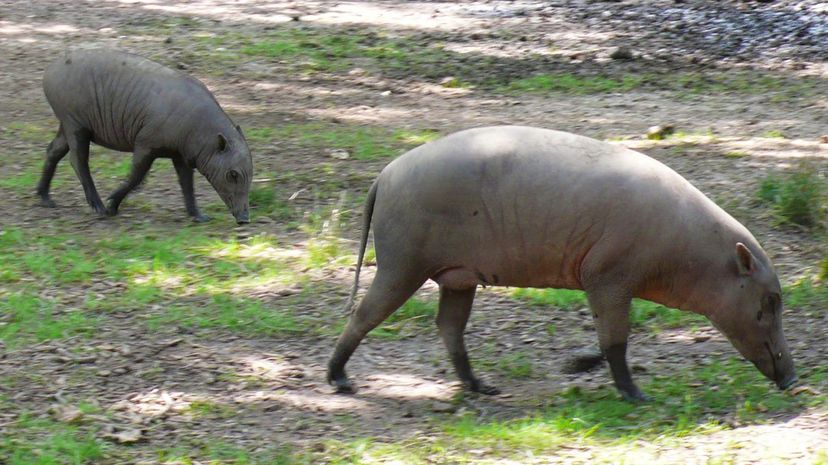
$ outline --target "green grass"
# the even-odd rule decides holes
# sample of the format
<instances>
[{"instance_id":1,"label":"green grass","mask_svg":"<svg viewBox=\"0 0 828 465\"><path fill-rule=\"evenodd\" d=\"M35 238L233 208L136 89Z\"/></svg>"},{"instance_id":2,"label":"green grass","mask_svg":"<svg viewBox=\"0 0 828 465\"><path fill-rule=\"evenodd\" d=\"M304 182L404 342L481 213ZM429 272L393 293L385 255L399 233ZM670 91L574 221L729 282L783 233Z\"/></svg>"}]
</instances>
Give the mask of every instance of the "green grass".
<instances>
[{"instance_id":1,"label":"green grass","mask_svg":"<svg viewBox=\"0 0 828 465\"><path fill-rule=\"evenodd\" d=\"M591 94L613 92L624 92L632 90L641 86L644 82L640 77L626 76L621 79L617 79L607 76L580 76L568 73L559 74L541 74L514 80L502 87L503 91L518 92L529 92L533 93L544 92L555 92L581 94Z\"/></svg>"},{"instance_id":2,"label":"green grass","mask_svg":"<svg viewBox=\"0 0 828 465\"><path fill-rule=\"evenodd\" d=\"M762 137L769 138L780 139L784 139L786 138L784 134L781 130L768 130L762 134Z\"/></svg>"},{"instance_id":3,"label":"green grass","mask_svg":"<svg viewBox=\"0 0 828 465\"><path fill-rule=\"evenodd\" d=\"M97 324L96 319L76 310L71 310L60 313L55 312L55 305L38 297L22 293L13 293L6 295L0 294L0 340L9 348L14 348L26 342L39 342L79 335L86 335L92 332Z\"/></svg>"},{"instance_id":4,"label":"green grass","mask_svg":"<svg viewBox=\"0 0 828 465\"><path fill-rule=\"evenodd\" d=\"M210 301L198 302L188 305L177 305L166 308L164 312L153 315L148 319L149 329L157 329L169 325L176 325L181 327L206 329L217 328L248 335L259 336L271 336L302 333L308 331L308 327L286 310L265 307L262 303L256 300L237 298L224 295L216 295Z\"/></svg>"},{"instance_id":5,"label":"green grass","mask_svg":"<svg viewBox=\"0 0 828 465\"><path fill-rule=\"evenodd\" d=\"M768 73L721 71L666 73L627 70L623 73L590 75L564 70L551 74L547 70L560 65L535 55L503 58L481 53L457 53L446 49L445 44L418 34L401 34L397 31L323 27L314 27L302 24L282 26L255 36L236 33L211 34L199 36L181 58L190 63L204 63L210 72L221 73L235 66L243 66L251 61L267 64L286 75L343 74L356 68L362 69L364 74L395 79L412 79L441 84L446 87L463 87L483 91L515 93L549 93L592 94L619 92L663 90L680 97L695 98L702 95L740 94L766 97L771 103L820 96L825 85L819 79L784 76Z\"/></svg>"},{"instance_id":6,"label":"green grass","mask_svg":"<svg viewBox=\"0 0 828 465\"><path fill-rule=\"evenodd\" d=\"M273 128L255 128L251 130L257 142L263 142L275 139L290 140L302 145L320 150L346 150L352 158L359 160L373 160L389 158L400 155L404 151L439 137L439 133L432 130L396 130L360 125L349 125L320 122L305 122L288 124Z\"/></svg>"},{"instance_id":7,"label":"green grass","mask_svg":"<svg viewBox=\"0 0 828 465\"><path fill-rule=\"evenodd\" d=\"M197 400L190 403L186 411L186 412L195 417L221 418L221 419L233 417L237 415L237 411L231 406L208 400Z\"/></svg>"},{"instance_id":8,"label":"green grass","mask_svg":"<svg viewBox=\"0 0 828 465\"><path fill-rule=\"evenodd\" d=\"M8 124L2 134L3 138L10 139L20 140L31 143L42 143L44 153L47 146L55 136L58 126L56 122L50 121L40 121L38 122L13 122Z\"/></svg>"},{"instance_id":9,"label":"green grass","mask_svg":"<svg viewBox=\"0 0 828 465\"><path fill-rule=\"evenodd\" d=\"M699 315L675 309L665 307L661 305L641 299L634 299L630 315L630 321L633 326L638 327L665 328L674 328L705 324L706 319ZM512 291L512 296L518 299L526 301L534 305L546 305L568 310L589 305L584 291L563 289L543 289L519 288Z\"/></svg>"},{"instance_id":10,"label":"green grass","mask_svg":"<svg viewBox=\"0 0 828 465\"><path fill-rule=\"evenodd\" d=\"M507 377L517 379L531 378L535 374L531 357L525 353L518 352L508 354L499 358L492 363L481 359L480 367L488 370L490 367Z\"/></svg>"},{"instance_id":11,"label":"green grass","mask_svg":"<svg viewBox=\"0 0 828 465\"><path fill-rule=\"evenodd\" d=\"M802 279L795 283L784 287L783 297L784 305L789 308L811 310L828 308L828 278L823 278L818 283L810 279Z\"/></svg>"},{"instance_id":12,"label":"green grass","mask_svg":"<svg viewBox=\"0 0 828 465\"><path fill-rule=\"evenodd\" d=\"M43 419L36 418L25 413L14 423L8 428L9 433L0 439L0 462L9 465L81 465L98 463L104 456L106 446L96 438L91 432L87 432L78 427Z\"/></svg>"},{"instance_id":13,"label":"green grass","mask_svg":"<svg viewBox=\"0 0 828 465\"><path fill-rule=\"evenodd\" d=\"M267 184L254 185L251 189L249 195L249 201L252 217L267 216L277 220L287 220L295 218L296 213L288 204L284 199L280 190L275 185Z\"/></svg>"},{"instance_id":14,"label":"green grass","mask_svg":"<svg viewBox=\"0 0 828 465\"><path fill-rule=\"evenodd\" d=\"M621 400L614 388L607 386L592 390L570 388L555 396L545 395L526 407L535 413L514 417L507 413L471 412L465 415L438 420L436 433L385 443L364 439L348 443L328 444L325 457L341 457L344 462L357 456L367 463L383 463L394 460L410 464L443 463L492 463L505 459L518 461L528 456L558 456L575 446L589 450L591 457L599 462L616 462L615 454L635 451L645 441L659 447L674 447L686 438L731 429L733 420L743 424L762 424L786 413L791 414L807 408L826 408L828 401L826 394L790 395L777 390L747 362L733 359L727 361L688 366L671 374L654 377L642 387L652 398L651 402L636 405ZM823 366L803 374L803 380L818 387L828 382L828 372Z\"/></svg>"},{"instance_id":15,"label":"green grass","mask_svg":"<svg viewBox=\"0 0 828 465\"><path fill-rule=\"evenodd\" d=\"M436 328L435 323L435 319L437 314L438 304L436 301L413 297L390 316L378 327L369 334L376 337L394 339L409 336L428 329Z\"/></svg>"},{"instance_id":16,"label":"green grass","mask_svg":"<svg viewBox=\"0 0 828 465\"><path fill-rule=\"evenodd\" d=\"M828 183L820 177L817 170L806 167L801 167L795 171L781 176L772 174L763 180L757 193L760 200L770 204L780 224L793 224L808 227L813 227L818 225L823 221L828 210Z\"/></svg>"},{"instance_id":17,"label":"green grass","mask_svg":"<svg viewBox=\"0 0 828 465\"><path fill-rule=\"evenodd\" d=\"M222 440L214 438L199 439L195 444L188 447L165 448L156 450L157 462L151 463L168 464L194 465L198 464L217 465L308 465L312 463L305 454L292 452L287 446L280 446L256 447L254 451L228 443ZM126 460L132 458L127 454L123 454Z\"/></svg>"},{"instance_id":18,"label":"green grass","mask_svg":"<svg viewBox=\"0 0 828 465\"><path fill-rule=\"evenodd\" d=\"M166 305L163 312L151 311L146 321L156 330L163 325L177 325L194 328L221 328L236 332L259 335L290 334L307 330L307 324L291 315L292 307L306 296L295 295L283 300L284 307L268 308L258 300L244 297L250 290L269 286L282 287L305 283L308 279L298 274L303 265L300 258L292 257L269 236L258 236L243 242L221 241L202 234L198 228L167 234L148 227L144 230L87 237L53 234L28 234L19 229L3 229L0 233L0 337L10 345L87 334L95 328L97 315L106 312L146 311L150 304L175 301ZM38 290L47 287L71 289L94 281L119 282L119 291L104 294L68 292L60 305L36 297ZM67 306L73 311L56 311Z\"/></svg>"}]
</instances>

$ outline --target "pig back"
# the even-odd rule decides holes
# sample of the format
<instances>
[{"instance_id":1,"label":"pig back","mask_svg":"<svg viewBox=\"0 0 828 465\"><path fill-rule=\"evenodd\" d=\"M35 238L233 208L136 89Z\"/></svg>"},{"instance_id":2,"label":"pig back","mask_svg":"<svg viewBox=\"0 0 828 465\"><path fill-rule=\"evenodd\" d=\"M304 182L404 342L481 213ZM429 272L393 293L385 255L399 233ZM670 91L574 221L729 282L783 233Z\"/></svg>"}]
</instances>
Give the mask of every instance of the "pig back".
<instances>
[{"instance_id":1,"label":"pig back","mask_svg":"<svg viewBox=\"0 0 828 465\"><path fill-rule=\"evenodd\" d=\"M577 135L543 129L511 126L465 130L413 150L391 163L380 175L374 218L378 251L388 236L388 246L414 240L419 253L434 269L464 267L480 274L482 283L519 286L581 288L582 266L588 255L595 260L638 268L643 274L656 255L673 253L689 227L707 230L719 220L715 205L673 170L643 154ZM678 249L689 249L693 245L680 243Z\"/></svg>"},{"instance_id":2,"label":"pig back","mask_svg":"<svg viewBox=\"0 0 828 465\"><path fill-rule=\"evenodd\" d=\"M143 129L152 128L155 137L163 139L173 132L180 137L180 128L206 107L217 105L211 94L199 81L150 60L131 54L117 51L94 49L71 51L51 64L44 74L43 86L46 96L56 115L62 122L78 129L89 130L94 142L114 150L133 151L136 139Z\"/></svg>"}]
</instances>

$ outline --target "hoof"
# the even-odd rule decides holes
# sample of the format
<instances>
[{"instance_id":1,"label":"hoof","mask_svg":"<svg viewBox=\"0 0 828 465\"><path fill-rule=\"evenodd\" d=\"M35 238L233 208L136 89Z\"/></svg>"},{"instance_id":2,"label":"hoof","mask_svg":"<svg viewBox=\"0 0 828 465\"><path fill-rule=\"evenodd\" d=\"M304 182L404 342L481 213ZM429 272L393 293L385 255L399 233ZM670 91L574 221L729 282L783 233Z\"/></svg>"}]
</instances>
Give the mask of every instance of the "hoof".
<instances>
[{"instance_id":1,"label":"hoof","mask_svg":"<svg viewBox=\"0 0 828 465\"><path fill-rule=\"evenodd\" d=\"M110 209L109 209L105 207L101 204L102 205L93 205L91 206L93 211L100 216L113 216L109 214Z\"/></svg>"},{"instance_id":2,"label":"hoof","mask_svg":"<svg viewBox=\"0 0 828 465\"><path fill-rule=\"evenodd\" d=\"M651 398L639 390L636 388L628 391L624 390L619 390L622 397L625 401L635 404L650 402Z\"/></svg>"},{"instance_id":3,"label":"hoof","mask_svg":"<svg viewBox=\"0 0 828 465\"><path fill-rule=\"evenodd\" d=\"M347 378L343 380L336 380L333 384L335 389L335 393L340 394L354 394L357 390Z\"/></svg>"},{"instance_id":4,"label":"hoof","mask_svg":"<svg viewBox=\"0 0 828 465\"><path fill-rule=\"evenodd\" d=\"M328 383L334 386L335 390L335 393L344 394L352 394L356 392L356 387L352 385L349 379L345 376L340 376L335 378L329 375L327 378Z\"/></svg>"},{"instance_id":5,"label":"hoof","mask_svg":"<svg viewBox=\"0 0 828 465\"><path fill-rule=\"evenodd\" d=\"M49 208L56 208L57 206L55 202L49 198L41 198L40 202L38 203L40 207Z\"/></svg>"},{"instance_id":6,"label":"hoof","mask_svg":"<svg viewBox=\"0 0 828 465\"><path fill-rule=\"evenodd\" d=\"M203 223L208 222L212 219L208 215L202 214L198 214L192 217L192 221L195 223Z\"/></svg>"},{"instance_id":7,"label":"hoof","mask_svg":"<svg viewBox=\"0 0 828 465\"><path fill-rule=\"evenodd\" d=\"M501 393L501 390L495 386L489 385L479 380L475 380L470 383L466 383L467 388L471 391L486 395L496 395Z\"/></svg>"}]
</instances>

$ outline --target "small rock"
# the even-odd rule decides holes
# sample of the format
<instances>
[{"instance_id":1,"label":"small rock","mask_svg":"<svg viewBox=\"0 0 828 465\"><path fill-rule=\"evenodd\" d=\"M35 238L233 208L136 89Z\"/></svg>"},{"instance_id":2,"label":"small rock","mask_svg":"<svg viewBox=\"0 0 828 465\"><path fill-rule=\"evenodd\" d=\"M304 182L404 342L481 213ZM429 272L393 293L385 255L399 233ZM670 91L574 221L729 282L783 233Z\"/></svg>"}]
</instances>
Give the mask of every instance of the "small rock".
<instances>
[{"instance_id":1,"label":"small rock","mask_svg":"<svg viewBox=\"0 0 828 465\"><path fill-rule=\"evenodd\" d=\"M819 141L823 144L828 144L828 135L824 135L820 137Z\"/></svg>"},{"instance_id":2,"label":"small rock","mask_svg":"<svg viewBox=\"0 0 828 465\"><path fill-rule=\"evenodd\" d=\"M380 96L390 96L392 92L389 90L388 90L381 92Z\"/></svg>"},{"instance_id":3,"label":"small rock","mask_svg":"<svg viewBox=\"0 0 828 465\"><path fill-rule=\"evenodd\" d=\"M646 134L647 139L652 140L661 140L670 135L674 133L675 129L673 125L657 125L649 128Z\"/></svg>"},{"instance_id":4,"label":"small rock","mask_svg":"<svg viewBox=\"0 0 828 465\"><path fill-rule=\"evenodd\" d=\"M710 337L712 336L705 334L700 334L693 337L694 342L699 343L707 341L712 338Z\"/></svg>"},{"instance_id":5,"label":"small rock","mask_svg":"<svg viewBox=\"0 0 828 465\"><path fill-rule=\"evenodd\" d=\"M57 405L50 408L50 412L56 420L65 423L77 423L81 421L84 415L82 411L76 407L69 405Z\"/></svg>"},{"instance_id":6,"label":"small rock","mask_svg":"<svg viewBox=\"0 0 828 465\"><path fill-rule=\"evenodd\" d=\"M167 37L164 41L165 44L169 44L173 42L173 41L172 37Z\"/></svg>"},{"instance_id":7,"label":"small rock","mask_svg":"<svg viewBox=\"0 0 828 465\"><path fill-rule=\"evenodd\" d=\"M431 410L436 413L452 413L456 411L457 407L447 402L435 401L431 405Z\"/></svg>"},{"instance_id":8,"label":"small rock","mask_svg":"<svg viewBox=\"0 0 828 465\"><path fill-rule=\"evenodd\" d=\"M620 46L612 51L609 55L611 59L616 60L632 60L634 57L632 50L628 47L624 46Z\"/></svg>"},{"instance_id":9,"label":"small rock","mask_svg":"<svg viewBox=\"0 0 828 465\"><path fill-rule=\"evenodd\" d=\"M333 149L329 151L329 156L336 159L342 160L346 160L350 158L350 156L349 152L343 149Z\"/></svg>"},{"instance_id":10,"label":"small rock","mask_svg":"<svg viewBox=\"0 0 828 465\"><path fill-rule=\"evenodd\" d=\"M102 436L108 439L112 439L121 444L129 444L134 443L139 441L143 438L143 434L141 430L137 429L127 429L112 433L106 433Z\"/></svg>"},{"instance_id":11,"label":"small rock","mask_svg":"<svg viewBox=\"0 0 828 465\"><path fill-rule=\"evenodd\" d=\"M112 371L103 369L105 370L100 370L97 372L97 376L106 377L110 376L112 373Z\"/></svg>"},{"instance_id":12,"label":"small rock","mask_svg":"<svg viewBox=\"0 0 828 465\"><path fill-rule=\"evenodd\" d=\"M455 77L449 76L441 79L439 83L442 87L449 88L456 88L460 87L460 81Z\"/></svg>"},{"instance_id":13,"label":"small rock","mask_svg":"<svg viewBox=\"0 0 828 465\"><path fill-rule=\"evenodd\" d=\"M348 75L353 76L361 76L366 74L366 71L363 69L358 67L351 69L348 73Z\"/></svg>"},{"instance_id":14,"label":"small rock","mask_svg":"<svg viewBox=\"0 0 828 465\"><path fill-rule=\"evenodd\" d=\"M185 70L189 68L190 67L186 64L182 62L178 62L176 65L178 69L183 70Z\"/></svg>"}]
</instances>

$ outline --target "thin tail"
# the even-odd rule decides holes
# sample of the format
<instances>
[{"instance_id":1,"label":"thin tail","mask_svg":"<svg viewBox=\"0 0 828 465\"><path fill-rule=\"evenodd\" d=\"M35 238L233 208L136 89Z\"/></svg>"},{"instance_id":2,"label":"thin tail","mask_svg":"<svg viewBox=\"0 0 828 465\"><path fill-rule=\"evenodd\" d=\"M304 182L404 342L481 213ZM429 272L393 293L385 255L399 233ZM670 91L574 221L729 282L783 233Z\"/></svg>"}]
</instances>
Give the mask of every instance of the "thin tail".
<instances>
[{"instance_id":1,"label":"thin tail","mask_svg":"<svg viewBox=\"0 0 828 465\"><path fill-rule=\"evenodd\" d=\"M366 250L370 226L372 218L378 185L376 180L370 188L364 205L363 218L362 233L358 257L355 274L354 283L350 295L345 307L345 312L348 313L352 312L354 303L358 289L360 271L363 263L364 255Z\"/></svg>"}]
</instances>

